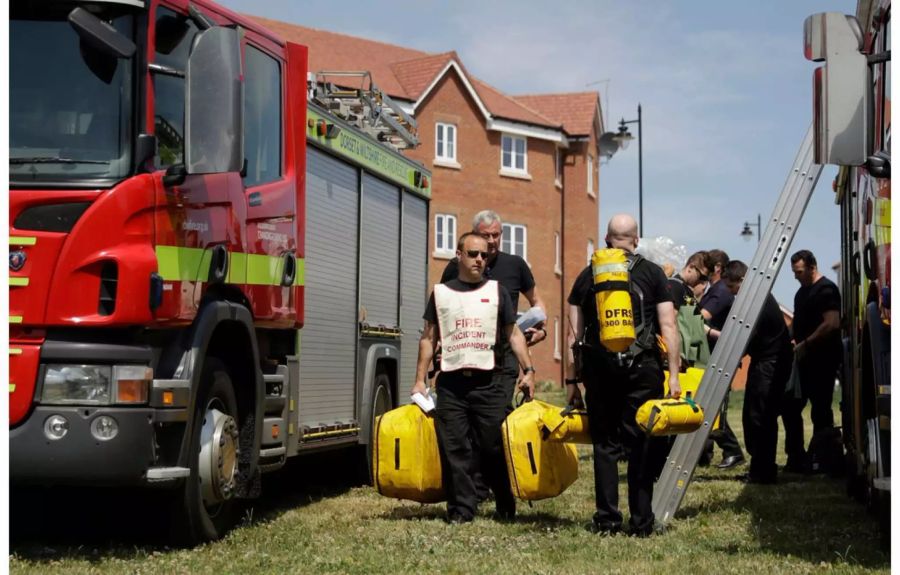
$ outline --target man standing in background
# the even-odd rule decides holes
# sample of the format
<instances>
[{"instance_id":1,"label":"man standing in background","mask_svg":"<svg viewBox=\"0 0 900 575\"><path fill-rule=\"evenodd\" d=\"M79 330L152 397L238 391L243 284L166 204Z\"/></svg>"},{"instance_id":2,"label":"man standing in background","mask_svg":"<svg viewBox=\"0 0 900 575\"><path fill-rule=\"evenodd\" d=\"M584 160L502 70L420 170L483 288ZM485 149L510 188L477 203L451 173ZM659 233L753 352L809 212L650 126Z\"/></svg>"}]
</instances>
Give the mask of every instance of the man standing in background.
<instances>
[{"instance_id":1,"label":"man standing in background","mask_svg":"<svg viewBox=\"0 0 900 575\"><path fill-rule=\"evenodd\" d=\"M720 281L722 272L729 261L728 255L722 250L715 249L708 252L712 265L709 288L700 301L701 313L708 324L709 347L713 349L727 318L735 297L728 289L724 282ZM727 415L730 387L720 410L720 427L710 433L706 451L699 461L701 465L710 463L713 455L713 441L722 449L722 461L717 467L721 469L730 469L745 462L743 452L735 435L728 424Z\"/></svg>"},{"instance_id":2,"label":"man standing in background","mask_svg":"<svg viewBox=\"0 0 900 575\"><path fill-rule=\"evenodd\" d=\"M786 436L786 450L788 454L788 470L803 472L818 467L819 463L810 443L812 460L808 461L804 448L802 411L808 399L811 405L811 417L813 424L813 437L819 436L820 442L829 434L835 435L832 401L836 375L842 355L842 347L839 330L840 322L841 297L837 285L819 272L815 256L809 250L800 250L791 256L791 266L795 277L800 284L794 300L794 316L792 326L795 356L800 377L801 399L790 401L783 417ZM836 450L840 451L840 440L831 439L830 444L837 442Z\"/></svg>"}]
</instances>

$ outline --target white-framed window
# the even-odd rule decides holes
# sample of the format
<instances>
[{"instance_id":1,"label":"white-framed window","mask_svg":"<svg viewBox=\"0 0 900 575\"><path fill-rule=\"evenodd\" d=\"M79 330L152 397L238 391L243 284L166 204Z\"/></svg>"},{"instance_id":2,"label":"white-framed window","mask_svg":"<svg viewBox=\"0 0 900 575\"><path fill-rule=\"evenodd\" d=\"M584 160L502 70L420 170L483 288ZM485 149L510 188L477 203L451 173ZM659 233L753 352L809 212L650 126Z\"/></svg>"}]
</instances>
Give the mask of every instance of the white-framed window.
<instances>
[{"instance_id":1,"label":"white-framed window","mask_svg":"<svg viewBox=\"0 0 900 575\"><path fill-rule=\"evenodd\" d=\"M562 360L560 337L560 323L559 316L555 316L554 319L553 331L552 333L554 341L554 354L553 356L555 360Z\"/></svg>"},{"instance_id":2,"label":"white-framed window","mask_svg":"<svg viewBox=\"0 0 900 575\"><path fill-rule=\"evenodd\" d=\"M561 275L562 272L561 267L561 237L559 232L555 232L555 262L554 271L557 275Z\"/></svg>"},{"instance_id":3,"label":"white-framed window","mask_svg":"<svg viewBox=\"0 0 900 575\"><path fill-rule=\"evenodd\" d=\"M593 239L588 239L587 248L587 264L590 265L592 256L595 250L594 243Z\"/></svg>"},{"instance_id":4,"label":"white-framed window","mask_svg":"<svg viewBox=\"0 0 900 575\"><path fill-rule=\"evenodd\" d=\"M524 225L503 223L502 229L501 251L519 256L527 261L527 230Z\"/></svg>"},{"instance_id":5,"label":"white-framed window","mask_svg":"<svg viewBox=\"0 0 900 575\"><path fill-rule=\"evenodd\" d=\"M457 134L457 129L455 125L446 123L436 123L435 154L435 159L447 162L456 162Z\"/></svg>"},{"instance_id":6,"label":"white-framed window","mask_svg":"<svg viewBox=\"0 0 900 575\"><path fill-rule=\"evenodd\" d=\"M563 153L561 149L557 147L555 155L555 184L560 187L562 186L563 176Z\"/></svg>"},{"instance_id":7,"label":"white-framed window","mask_svg":"<svg viewBox=\"0 0 900 575\"><path fill-rule=\"evenodd\" d=\"M501 170L520 173L527 173L527 138L503 134L501 140Z\"/></svg>"},{"instance_id":8,"label":"white-framed window","mask_svg":"<svg viewBox=\"0 0 900 575\"><path fill-rule=\"evenodd\" d=\"M456 238L457 220L455 215L447 214L436 214L435 219L435 255L451 256L455 255L457 236Z\"/></svg>"},{"instance_id":9,"label":"white-framed window","mask_svg":"<svg viewBox=\"0 0 900 575\"><path fill-rule=\"evenodd\" d=\"M596 197L596 194L594 190L594 161L593 156L589 155L587 157L587 193L589 196Z\"/></svg>"}]
</instances>

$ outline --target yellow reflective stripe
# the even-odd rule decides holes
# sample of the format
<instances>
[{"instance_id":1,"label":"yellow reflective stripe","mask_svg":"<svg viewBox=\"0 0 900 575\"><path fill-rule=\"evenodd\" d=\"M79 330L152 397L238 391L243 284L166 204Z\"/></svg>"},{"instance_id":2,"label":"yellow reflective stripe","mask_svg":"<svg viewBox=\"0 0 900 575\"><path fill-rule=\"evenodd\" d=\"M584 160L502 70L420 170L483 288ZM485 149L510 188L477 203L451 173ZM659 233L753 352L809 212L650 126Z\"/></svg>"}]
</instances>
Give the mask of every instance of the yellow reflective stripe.
<instances>
[{"instance_id":1,"label":"yellow reflective stripe","mask_svg":"<svg viewBox=\"0 0 900 575\"><path fill-rule=\"evenodd\" d=\"M294 286L301 286L305 285L305 259L299 257L296 261L296 272L294 282Z\"/></svg>"},{"instance_id":2,"label":"yellow reflective stripe","mask_svg":"<svg viewBox=\"0 0 900 575\"><path fill-rule=\"evenodd\" d=\"M37 241L36 237L9 236L9 245L23 246L30 245L35 245Z\"/></svg>"},{"instance_id":3,"label":"yellow reflective stripe","mask_svg":"<svg viewBox=\"0 0 900 575\"><path fill-rule=\"evenodd\" d=\"M12 277L12 275L9 279L9 285L16 287L24 287L28 286L29 282L29 277Z\"/></svg>"},{"instance_id":4,"label":"yellow reflective stripe","mask_svg":"<svg viewBox=\"0 0 900 575\"><path fill-rule=\"evenodd\" d=\"M211 260L212 250L183 247L158 245L155 249L160 276L166 281L206 281ZM269 285L280 286L284 261L284 257L236 252L229 252L229 270L225 281L230 284ZM302 286L305 282L305 267L303 259L298 259L294 285Z\"/></svg>"},{"instance_id":5,"label":"yellow reflective stripe","mask_svg":"<svg viewBox=\"0 0 900 575\"><path fill-rule=\"evenodd\" d=\"M247 254L239 252L232 252L228 254L230 259L226 282L234 284L247 284Z\"/></svg>"},{"instance_id":6,"label":"yellow reflective stripe","mask_svg":"<svg viewBox=\"0 0 900 575\"><path fill-rule=\"evenodd\" d=\"M246 283L250 285L280 285L284 260L283 259L270 256L253 254L247 254L247 279Z\"/></svg>"},{"instance_id":7,"label":"yellow reflective stripe","mask_svg":"<svg viewBox=\"0 0 900 575\"><path fill-rule=\"evenodd\" d=\"M886 227L876 226L874 229L874 239L876 246L879 246L891 244L891 227Z\"/></svg>"},{"instance_id":8,"label":"yellow reflective stripe","mask_svg":"<svg viewBox=\"0 0 900 575\"><path fill-rule=\"evenodd\" d=\"M9 393L11 393L15 392L16 386L17 385L13 383L9 383Z\"/></svg>"},{"instance_id":9,"label":"yellow reflective stripe","mask_svg":"<svg viewBox=\"0 0 900 575\"><path fill-rule=\"evenodd\" d=\"M18 315L10 315L9 318L9 323L12 324L18 324L23 322L23 317Z\"/></svg>"},{"instance_id":10,"label":"yellow reflective stripe","mask_svg":"<svg viewBox=\"0 0 900 575\"><path fill-rule=\"evenodd\" d=\"M23 351L21 348L9 348L9 355L21 355Z\"/></svg>"},{"instance_id":11,"label":"yellow reflective stripe","mask_svg":"<svg viewBox=\"0 0 900 575\"><path fill-rule=\"evenodd\" d=\"M155 249L158 262L160 276L166 281L196 281L203 254L205 250L198 248L192 248L158 245Z\"/></svg>"},{"instance_id":12,"label":"yellow reflective stripe","mask_svg":"<svg viewBox=\"0 0 900 575\"><path fill-rule=\"evenodd\" d=\"M874 224L877 226L884 226L891 227L891 200L887 198L879 198L875 200L874 211Z\"/></svg>"}]
</instances>

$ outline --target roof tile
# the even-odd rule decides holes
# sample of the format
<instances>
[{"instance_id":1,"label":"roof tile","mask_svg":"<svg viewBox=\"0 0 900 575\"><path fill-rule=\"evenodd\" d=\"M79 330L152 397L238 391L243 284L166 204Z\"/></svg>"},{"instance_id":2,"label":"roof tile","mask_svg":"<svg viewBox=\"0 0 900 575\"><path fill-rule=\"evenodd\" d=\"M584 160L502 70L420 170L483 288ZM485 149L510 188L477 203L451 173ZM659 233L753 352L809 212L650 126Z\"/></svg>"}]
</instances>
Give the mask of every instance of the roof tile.
<instances>
[{"instance_id":1,"label":"roof tile","mask_svg":"<svg viewBox=\"0 0 900 575\"><path fill-rule=\"evenodd\" d=\"M599 96L597 92L581 92L576 93L541 94L514 96L515 100L554 121L560 123L568 134L574 136L586 136L590 134L598 105Z\"/></svg>"}]
</instances>

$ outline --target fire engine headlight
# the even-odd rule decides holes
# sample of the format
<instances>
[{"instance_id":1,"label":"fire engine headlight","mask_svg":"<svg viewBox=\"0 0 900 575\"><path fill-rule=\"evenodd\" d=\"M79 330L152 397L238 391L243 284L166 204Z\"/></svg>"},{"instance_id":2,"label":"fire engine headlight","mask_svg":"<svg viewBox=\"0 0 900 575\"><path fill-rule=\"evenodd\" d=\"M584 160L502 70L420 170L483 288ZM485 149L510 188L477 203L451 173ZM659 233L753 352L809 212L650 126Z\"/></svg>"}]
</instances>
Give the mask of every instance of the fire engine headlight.
<instances>
[{"instance_id":1,"label":"fire engine headlight","mask_svg":"<svg viewBox=\"0 0 900 575\"><path fill-rule=\"evenodd\" d=\"M48 404L109 404L111 383L112 366L96 365L46 365L41 398L41 403Z\"/></svg>"},{"instance_id":2,"label":"fire engine headlight","mask_svg":"<svg viewBox=\"0 0 900 575\"><path fill-rule=\"evenodd\" d=\"M121 404L146 404L148 400L149 388L153 378L153 369L143 365L47 365L45 371L41 402L48 405L58 404L100 405Z\"/></svg>"}]
</instances>

